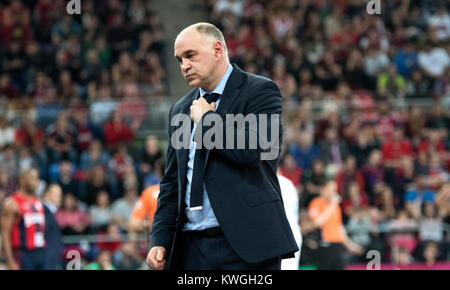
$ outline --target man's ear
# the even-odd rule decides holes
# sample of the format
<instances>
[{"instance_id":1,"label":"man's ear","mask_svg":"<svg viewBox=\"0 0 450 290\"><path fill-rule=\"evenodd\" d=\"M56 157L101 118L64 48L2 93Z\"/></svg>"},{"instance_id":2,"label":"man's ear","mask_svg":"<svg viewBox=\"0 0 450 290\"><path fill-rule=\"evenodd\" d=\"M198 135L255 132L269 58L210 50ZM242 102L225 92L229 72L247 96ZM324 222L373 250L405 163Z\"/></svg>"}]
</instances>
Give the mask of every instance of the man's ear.
<instances>
[{"instance_id":1,"label":"man's ear","mask_svg":"<svg viewBox=\"0 0 450 290\"><path fill-rule=\"evenodd\" d=\"M223 50L222 44L221 42L217 40L218 41L214 41L213 46L215 53L216 56L223 56L224 51Z\"/></svg>"}]
</instances>

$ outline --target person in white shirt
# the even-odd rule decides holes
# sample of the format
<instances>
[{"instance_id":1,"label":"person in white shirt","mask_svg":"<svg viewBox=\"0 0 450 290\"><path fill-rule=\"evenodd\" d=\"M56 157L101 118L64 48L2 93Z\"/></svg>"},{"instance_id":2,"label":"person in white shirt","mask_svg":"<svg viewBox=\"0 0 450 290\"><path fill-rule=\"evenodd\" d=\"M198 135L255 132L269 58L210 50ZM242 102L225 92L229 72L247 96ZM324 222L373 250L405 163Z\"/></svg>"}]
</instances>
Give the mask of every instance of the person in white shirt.
<instances>
[{"instance_id":1,"label":"person in white shirt","mask_svg":"<svg viewBox=\"0 0 450 290\"><path fill-rule=\"evenodd\" d=\"M302 241L302 237L298 220L299 220L299 202L297 190L292 181L285 177L281 175L280 171L278 170L277 174L279 182L286 215L298 246L300 250L296 252L294 258L287 259L283 259L281 263L281 270L298 270L299 266L301 251Z\"/></svg>"},{"instance_id":2,"label":"person in white shirt","mask_svg":"<svg viewBox=\"0 0 450 290\"><path fill-rule=\"evenodd\" d=\"M424 70L429 77L436 78L443 76L447 67L450 65L450 59L448 54L444 48L438 47L433 47L431 43L426 43L424 49L418 55L418 63L420 68Z\"/></svg>"},{"instance_id":3,"label":"person in white shirt","mask_svg":"<svg viewBox=\"0 0 450 290\"><path fill-rule=\"evenodd\" d=\"M437 11L436 14L432 15L428 20L428 24L431 28L436 30L436 35L438 39L444 41L449 39L450 37L450 17L445 6L440 6Z\"/></svg>"},{"instance_id":4,"label":"person in white shirt","mask_svg":"<svg viewBox=\"0 0 450 290\"><path fill-rule=\"evenodd\" d=\"M9 125L5 117L1 116L3 117L0 117L0 147L2 147L5 145L12 144L14 141L14 136L15 132L14 128Z\"/></svg>"},{"instance_id":5,"label":"person in white shirt","mask_svg":"<svg viewBox=\"0 0 450 290\"><path fill-rule=\"evenodd\" d=\"M213 8L214 12L221 14L221 13L230 12L236 16L239 17L241 16L244 9L244 2L246 1L240 0L218 0L215 4Z\"/></svg>"}]
</instances>

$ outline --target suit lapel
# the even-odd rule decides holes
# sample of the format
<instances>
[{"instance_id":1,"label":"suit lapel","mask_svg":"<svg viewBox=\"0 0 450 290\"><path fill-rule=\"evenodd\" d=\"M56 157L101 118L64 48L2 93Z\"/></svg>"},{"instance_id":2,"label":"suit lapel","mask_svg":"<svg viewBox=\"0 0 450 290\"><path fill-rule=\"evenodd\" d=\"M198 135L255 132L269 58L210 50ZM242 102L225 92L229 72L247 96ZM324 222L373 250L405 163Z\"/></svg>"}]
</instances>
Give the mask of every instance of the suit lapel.
<instances>
[{"instance_id":1,"label":"suit lapel","mask_svg":"<svg viewBox=\"0 0 450 290\"><path fill-rule=\"evenodd\" d=\"M233 64L233 70L227 82L223 93L220 99L220 103L218 107L217 112L224 117L229 111L236 98L240 91L240 87L244 82L246 78L245 74L238 66Z\"/></svg>"},{"instance_id":2,"label":"suit lapel","mask_svg":"<svg viewBox=\"0 0 450 290\"><path fill-rule=\"evenodd\" d=\"M246 75L237 65L233 64L233 70L227 82L222 95L220 98L220 102L217 111L218 115L219 114L224 118L229 111L232 105L240 92L240 88L246 79ZM211 151L209 149L206 153L205 167L206 167L208 160L209 155Z\"/></svg>"}]
</instances>

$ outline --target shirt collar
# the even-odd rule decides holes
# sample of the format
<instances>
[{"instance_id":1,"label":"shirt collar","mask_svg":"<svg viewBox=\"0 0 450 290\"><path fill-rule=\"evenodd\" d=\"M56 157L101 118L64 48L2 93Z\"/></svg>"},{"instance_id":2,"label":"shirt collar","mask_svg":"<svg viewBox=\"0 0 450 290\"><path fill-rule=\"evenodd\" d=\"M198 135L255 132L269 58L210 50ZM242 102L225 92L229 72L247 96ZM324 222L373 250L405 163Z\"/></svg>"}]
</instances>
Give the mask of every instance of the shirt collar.
<instances>
[{"instance_id":1,"label":"shirt collar","mask_svg":"<svg viewBox=\"0 0 450 290\"><path fill-rule=\"evenodd\" d=\"M50 202L46 201L44 201L44 204L48 207L50 211L54 214L56 213L58 209L57 206Z\"/></svg>"},{"instance_id":2,"label":"shirt collar","mask_svg":"<svg viewBox=\"0 0 450 290\"><path fill-rule=\"evenodd\" d=\"M205 91L205 90L200 87L200 97L202 97L207 93L216 93L222 95L225 88L225 86L233 69L232 65L230 64L229 64L226 72L220 81L214 89L210 92Z\"/></svg>"}]
</instances>

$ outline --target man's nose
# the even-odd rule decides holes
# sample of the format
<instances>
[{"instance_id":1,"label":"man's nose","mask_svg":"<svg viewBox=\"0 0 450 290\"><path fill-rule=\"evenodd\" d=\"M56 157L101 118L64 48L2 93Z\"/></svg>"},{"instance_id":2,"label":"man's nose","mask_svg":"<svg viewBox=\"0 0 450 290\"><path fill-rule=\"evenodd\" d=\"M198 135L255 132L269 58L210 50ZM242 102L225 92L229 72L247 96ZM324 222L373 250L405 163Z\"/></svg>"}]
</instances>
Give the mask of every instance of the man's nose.
<instances>
[{"instance_id":1,"label":"man's nose","mask_svg":"<svg viewBox=\"0 0 450 290\"><path fill-rule=\"evenodd\" d=\"M183 60L181 64L181 66L182 72L186 73L187 71L191 66L189 61L187 60Z\"/></svg>"}]
</instances>

